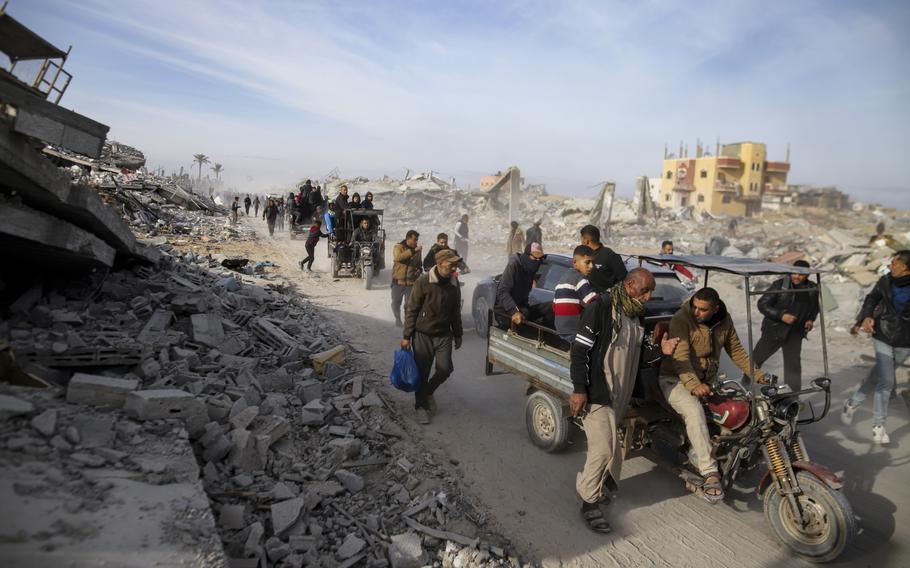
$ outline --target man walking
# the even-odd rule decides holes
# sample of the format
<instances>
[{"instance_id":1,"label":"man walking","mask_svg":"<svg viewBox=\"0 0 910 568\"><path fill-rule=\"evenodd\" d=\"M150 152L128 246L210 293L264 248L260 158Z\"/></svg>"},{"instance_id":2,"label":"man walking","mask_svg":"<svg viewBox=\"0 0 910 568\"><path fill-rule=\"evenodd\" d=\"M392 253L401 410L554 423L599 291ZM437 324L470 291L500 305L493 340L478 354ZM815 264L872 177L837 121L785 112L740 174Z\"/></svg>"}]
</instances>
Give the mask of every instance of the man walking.
<instances>
[{"instance_id":1,"label":"man walking","mask_svg":"<svg viewBox=\"0 0 910 568\"><path fill-rule=\"evenodd\" d=\"M258 217L258 211L260 207L260 200L258 194L253 201L254 211L254 217Z\"/></svg>"},{"instance_id":2,"label":"man walking","mask_svg":"<svg viewBox=\"0 0 910 568\"><path fill-rule=\"evenodd\" d=\"M461 259L456 267L460 274L468 274L470 271L458 250L448 246L448 235L445 233L438 233L436 242L428 251L423 260L423 267L424 271L428 271L436 265L436 254L441 251L446 250L450 250Z\"/></svg>"},{"instance_id":3,"label":"man walking","mask_svg":"<svg viewBox=\"0 0 910 568\"><path fill-rule=\"evenodd\" d=\"M465 263L467 262L469 246L469 228L468 226L469 216L465 213L456 224L454 228L453 245L453 249L459 252L461 257Z\"/></svg>"},{"instance_id":4,"label":"man walking","mask_svg":"<svg viewBox=\"0 0 910 568\"><path fill-rule=\"evenodd\" d=\"M849 400L845 401L841 416L843 424L850 424L857 407L873 392L873 422L872 437L874 443L889 444L890 438L885 429L889 400L895 385L896 367L903 364L910 359L910 250L900 250L891 258L890 273L880 278L864 301L855 325L850 332L855 336L860 330L872 336L876 362L869 375Z\"/></svg>"},{"instance_id":5,"label":"man walking","mask_svg":"<svg viewBox=\"0 0 910 568\"><path fill-rule=\"evenodd\" d=\"M817 291L803 292L763 294L757 302L759 311L765 316L761 328L762 334L756 345L753 354L756 366L761 367L776 351L781 350L784 364L784 381L794 393L802 388L801 373L801 343L812 330L819 310ZM790 290L815 290L816 285L808 281L809 275L805 273L793 273L788 277L777 280L768 289L769 291ZM808 269L810 264L802 259L794 262L794 267Z\"/></svg>"},{"instance_id":6,"label":"man walking","mask_svg":"<svg viewBox=\"0 0 910 568\"><path fill-rule=\"evenodd\" d=\"M453 371L452 348L459 349L462 344L461 298L459 285L454 276L455 268L463 260L450 250L442 250L436 254L436 265L417 279L407 304L401 349L412 348L421 378L420 386L415 394L415 411L417 423L424 425L429 424L431 415L437 411L434 393ZM435 372L431 378L429 372L435 361Z\"/></svg>"},{"instance_id":7,"label":"man walking","mask_svg":"<svg viewBox=\"0 0 910 568\"><path fill-rule=\"evenodd\" d=\"M635 268L623 281L595 300L583 313L578 332L572 345L570 372L573 388L569 407L573 416L581 416L588 446L584 468L576 477L576 491L582 500L581 515L590 530L604 534L610 532L611 528L602 510L609 502L604 493L605 485L609 491L617 491L621 470L620 425L631 397L638 369L658 360L661 354L671 355L679 340L662 338L658 348L646 337L639 319L655 287L654 277L647 269Z\"/></svg>"},{"instance_id":8,"label":"man walking","mask_svg":"<svg viewBox=\"0 0 910 568\"><path fill-rule=\"evenodd\" d=\"M749 355L742 346L731 317L715 289L706 287L698 290L671 318L669 330L670 337L679 339L678 346L671 359L665 359L661 364L659 385L667 401L685 422L687 437L691 447L689 458L702 477L702 497L712 505L725 496L716 461L712 455L710 436L707 426L706 415L700 399L710 395L719 369L721 350L725 350L735 365L747 376L750 372ZM755 365L755 380L764 384L766 380L760 368Z\"/></svg>"},{"instance_id":9,"label":"man walking","mask_svg":"<svg viewBox=\"0 0 910 568\"><path fill-rule=\"evenodd\" d=\"M526 233L525 246L528 246L532 243L538 243L543 244L541 225L541 221L538 220L533 223L532 227L529 228Z\"/></svg>"},{"instance_id":10,"label":"man walking","mask_svg":"<svg viewBox=\"0 0 910 568\"><path fill-rule=\"evenodd\" d=\"M249 216L249 211L252 204L251 198L249 193L244 200L245 214L247 216Z\"/></svg>"},{"instance_id":11,"label":"man walking","mask_svg":"<svg viewBox=\"0 0 910 568\"><path fill-rule=\"evenodd\" d=\"M231 223L236 224L239 219L239 213L240 207L239 196L235 196L234 200L231 204Z\"/></svg>"},{"instance_id":12,"label":"man walking","mask_svg":"<svg viewBox=\"0 0 910 568\"><path fill-rule=\"evenodd\" d=\"M418 243L419 233L414 230L409 230L404 240L394 245L393 250L393 262L391 289L391 306L396 326L402 327L401 309L402 299L407 305L413 286L421 274L422 268L421 247Z\"/></svg>"},{"instance_id":13,"label":"man walking","mask_svg":"<svg viewBox=\"0 0 910 568\"><path fill-rule=\"evenodd\" d=\"M589 278L590 283L597 293L602 293L611 288L617 283L623 281L628 272L621 257L611 249L603 245L600 240L600 232L598 228L592 225L587 225L581 229L581 244L592 249L594 268Z\"/></svg>"},{"instance_id":14,"label":"man walking","mask_svg":"<svg viewBox=\"0 0 910 568\"><path fill-rule=\"evenodd\" d=\"M269 198L268 203L264 211L264 215L268 228L270 236L274 236L275 225L278 217L278 208L274 199Z\"/></svg>"}]
</instances>

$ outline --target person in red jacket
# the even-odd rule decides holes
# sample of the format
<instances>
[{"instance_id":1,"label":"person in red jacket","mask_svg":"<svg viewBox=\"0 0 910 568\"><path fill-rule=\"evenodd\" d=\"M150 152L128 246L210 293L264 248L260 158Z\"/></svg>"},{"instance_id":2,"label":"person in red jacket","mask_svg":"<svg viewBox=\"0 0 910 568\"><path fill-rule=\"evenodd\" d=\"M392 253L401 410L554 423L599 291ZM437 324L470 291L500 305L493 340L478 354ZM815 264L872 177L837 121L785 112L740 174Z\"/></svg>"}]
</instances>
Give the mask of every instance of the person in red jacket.
<instances>
[{"instance_id":1,"label":"person in red jacket","mask_svg":"<svg viewBox=\"0 0 910 568\"><path fill-rule=\"evenodd\" d=\"M321 231L322 220L316 219L311 227L310 227L307 239L305 243L305 248L308 255L305 259L301 260L299 264L302 271L305 264L308 271L312 271L312 264L315 259L315 248L320 238L327 238L329 235Z\"/></svg>"},{"instance_id":2,"label":"person in red jacket","mask_svg":"<svg viewBox=\"0 0 910 568\"><path fill-rule=\"evenodd\" d=\"M690 280L695 280L695 275L684 266L668 263L663 263L669 268L684 276ZM661 255L674 255L674 247L673 242L669 240L664 240L661 246Z\"/></svg>"}]
</instances>

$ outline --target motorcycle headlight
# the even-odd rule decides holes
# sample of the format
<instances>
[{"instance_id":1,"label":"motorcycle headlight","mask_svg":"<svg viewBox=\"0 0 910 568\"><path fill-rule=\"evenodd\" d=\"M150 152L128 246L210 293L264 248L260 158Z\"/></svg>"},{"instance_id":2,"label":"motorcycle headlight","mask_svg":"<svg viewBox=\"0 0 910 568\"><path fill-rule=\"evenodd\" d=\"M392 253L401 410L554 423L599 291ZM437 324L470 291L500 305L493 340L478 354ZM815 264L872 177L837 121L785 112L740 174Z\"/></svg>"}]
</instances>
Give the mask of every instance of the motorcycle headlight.
<instances>
[{"instance_id":1,"label":"motorcycle headlight","mask_svg":"<svg viewBox=\"0 0 910 568\"><path fill-rule=\"evenodd\" d=\"M791 401L778 405L775 409L775 414L780 418L789 422L798 418L801 408L800 403L796 400L791 400Z\"/></svg>"}]
</instances>

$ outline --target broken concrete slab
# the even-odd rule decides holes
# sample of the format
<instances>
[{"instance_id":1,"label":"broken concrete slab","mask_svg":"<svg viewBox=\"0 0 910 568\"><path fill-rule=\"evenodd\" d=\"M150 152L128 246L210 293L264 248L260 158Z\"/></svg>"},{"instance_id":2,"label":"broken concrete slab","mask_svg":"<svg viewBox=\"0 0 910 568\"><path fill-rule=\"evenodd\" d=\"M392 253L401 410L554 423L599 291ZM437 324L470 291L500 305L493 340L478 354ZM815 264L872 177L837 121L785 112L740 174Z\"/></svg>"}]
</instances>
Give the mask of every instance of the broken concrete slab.
<instances>
[{"instance_id":1,"label":"broken concrete slab","mask_svg":"<svg viewBox=\"0 0 910 568\"><path fill-rule=\"evenodd\" d=\"M193 340L204 345L211 347L215 347L225 340L225 334L222 319L217 313L202 313L200 314L192 314L191 319Z\"/></svg>"},{"instance_id":2,"label":"broken concrete slab","mask_svg":"<svg viewBox=\"0 0 910 568\"><path fill-rule=\"evenodd\" d=\"M365 482L362 477L349 471L342 469L338 469L335 473L336 478L350 493L357 493L365 488Z\"/></svg>"},{"instance_id":3,"label":"broken concrete slab","mask_svg":"<svg viewBox=\"0 0 910 568\"><path fill-rule=\"evenodd\" d=\"M338 345L328 350L311 355L311 359L314 369L319 375L323 375L325 370L325 364L329 362L339 365L343 365L345 361L344 350L344 345Z\"/></svg>"},{"instance_id":4,"label":"broken concrete slab","mask_svg":"<svg viewBox=\"0 0 910 568\"><path fill-rule=\"evenodd\" d=\"M219 524L225 528L233 530L238 530L247 526L244 521L246 506L242 504L228 504L221 507L219 519Z\"/></svg>"},{"instance_id":5,"label":"broken concrete slab","mask_svg":"<svg viewBox=\"0 0 910 568\"><path fill-rule=\"evenodd\" d=\"M69 382L66 398L68 403L120 408L124 405L127 395L138 388L139 382L134 379L125 379L80 373L76 373Z\"/></svg>"},{"instance_id":6,"label":"broken concrete slab","mask_svg":"<svg viewBox=\"0 0 910 568\"><path fill-rule=\"evenodd\" d=\"M31 402L9 395L0 394L0 420L6 420L13 417L34 412L35 408Z\"/></svg>"},{"instance_id":7,"label":"broken concrete slab","mask_svg":"<svg viewBox=\"0 0 910 568\"><path fill-rule=\"evenodd\" d=\"M314 379L309 379L299 383L295 389L295 393L299 399L305 403L308 403L314 400L321 399L323 394L323 386L321 381Z\"/></svg>"},{"instance_id":8,"label":"broken concrete slab","mask_svg":"<svg viewBox=\"0 0 910 568\"><path fill-rule=\"evenodd\" d=\"M9 260L24 264L41 263L59 268L88 266L93 264L106 267L112 267L116 253L115 249L90 232L48 214L29 207L4 201L0 206L0 246Z\"/></svg>"},{"instance_id":9,"label":"broken concrete slab","mask_svg":"<svg viewBox=\"0 0 910 568\"><path fill-rule=\"evenodd\" d=\"M158 390L134 391L127 396L124 409L128 416L141 421L174 418L186 419L192 417L196 418L208 415L202 402L190 393L176 389L160 389Z\"/></svg>"},{"instance_id":10,"label":"broken concrete slab","mask_svg":"<svg viewBox=\"0 0 910 568\"><path fill-rule=\"evenodd\" d=\"M299 497L273 504L270 508L273 531L275 535L281 536L297 521L304 506L304 499Z\"/></svg>"},{"instance_id":11,"label":"broken concrete slab","mask_svg":"<svg viewBox=\"0 0 910 568\"><path fill-rule=\"evenodd\" d=\"M57 410L53 409L48 409L43 412L32 419L30 423L33 428L46 437L50 437L54 435L56 429L57 417Z\"/></svg>"},{"instance_id":12,"label":"broken concrete slab","mask_svg":"<svg viewBox=\"0 0 910 568\"><path fill-rule=\"evenodd\" d=\"M358 537L354 534L350 534L336 551L336 557L340 560L346 560L356 555L362 551L366 544L366 542Z\"/></svg>"}]
</instances>

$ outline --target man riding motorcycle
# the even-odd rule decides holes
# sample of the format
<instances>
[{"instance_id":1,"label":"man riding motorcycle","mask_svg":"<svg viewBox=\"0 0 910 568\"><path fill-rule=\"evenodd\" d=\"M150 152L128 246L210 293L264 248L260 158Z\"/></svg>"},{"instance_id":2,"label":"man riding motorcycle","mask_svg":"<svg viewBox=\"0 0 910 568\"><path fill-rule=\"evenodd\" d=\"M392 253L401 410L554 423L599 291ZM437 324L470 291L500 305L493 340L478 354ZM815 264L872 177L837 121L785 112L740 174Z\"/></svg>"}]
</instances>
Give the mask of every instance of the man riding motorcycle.
<instances>
[{"instance_id":1,"label":"man riding motorcycle","mask_svg":"<svg viewBox=\"0 0 910 568\"><path fill-rule=\"evenodd\" d=\"M724 493L716 461L711 454L711 445L706 416L701 399L711 394L713 384L716 380L722 347L746 376L750 374L749 356L740 342L731 317L715 289L706 287L699 290L675 313L670 322L669 333L670 338L679 338L679 343L672 357L663 360L660 371L660 388L667 401L684 420L691 449L689 455L690 463L695 466L703 480L702 495L705 500L712 504L722 500ZM756 366L754 379L761 383L766 383L765 375Z\"/></svg>"}]
</instances>

